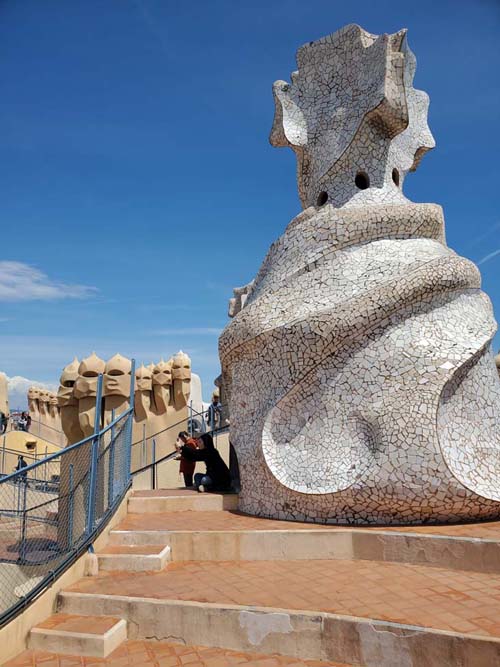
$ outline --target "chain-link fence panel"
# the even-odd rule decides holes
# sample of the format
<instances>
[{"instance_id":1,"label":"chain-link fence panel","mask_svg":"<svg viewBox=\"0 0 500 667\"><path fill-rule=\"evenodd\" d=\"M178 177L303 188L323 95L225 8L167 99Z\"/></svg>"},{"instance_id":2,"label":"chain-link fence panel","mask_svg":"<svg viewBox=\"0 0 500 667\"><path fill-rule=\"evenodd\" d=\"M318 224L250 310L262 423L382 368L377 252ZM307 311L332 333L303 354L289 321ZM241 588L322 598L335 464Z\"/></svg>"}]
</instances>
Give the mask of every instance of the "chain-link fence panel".
<instances>
[{"instance_id":1,"label":"chain-link fence panel","mask_svg":"<svg viewBox=\"0 0 500 667\"><path fill-rule=\"evenodd\" d=\"M131 408L95 435L37 462L33 462L0 479L0 623L4 623L14 616L22 607L40 592L91 543L110 515L114 512L130 483L130 453L133 412Z\"/></svg>"}]
</instances>

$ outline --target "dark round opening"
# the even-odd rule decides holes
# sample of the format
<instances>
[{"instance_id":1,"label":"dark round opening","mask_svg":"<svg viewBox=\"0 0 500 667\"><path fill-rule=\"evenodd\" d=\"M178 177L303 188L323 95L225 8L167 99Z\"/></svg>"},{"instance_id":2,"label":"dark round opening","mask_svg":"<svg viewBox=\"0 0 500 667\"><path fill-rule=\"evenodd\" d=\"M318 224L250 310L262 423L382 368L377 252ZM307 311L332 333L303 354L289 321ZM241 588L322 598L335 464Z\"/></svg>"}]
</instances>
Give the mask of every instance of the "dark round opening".
<instances>
[{"instance_id":1,"label":"dark round opening","mask_svg":"<svg viewBox=\"0 0 500 667\"><path fill-rule=\"evenodd\" d=\"M323 206L328 200L328 193L325 191L323 191L319 193L317 200L317 206Z\"/></svg>"},{"instance_id":2,"label":"dark round opening","mask_svg":"<svg viewBox=\"0 0 500 667\"><path fill-rule=\"evenodd\" d=\"M359 189L363 190L369 188L370 184L369 178L366 172L362 171L358 172L355 178L355 184Z\"/></svg>"},{"instance_id":3,"label":"dark round opening","mask_svg":"<svg viewBox=\"0 0 500 667\"><path fill-rule=\"evenodd\" d=\"M400 177L399 172L395 167L392 171L392 179L396 186L399 187L400 181Z\"/></svg>"}]
</instances>

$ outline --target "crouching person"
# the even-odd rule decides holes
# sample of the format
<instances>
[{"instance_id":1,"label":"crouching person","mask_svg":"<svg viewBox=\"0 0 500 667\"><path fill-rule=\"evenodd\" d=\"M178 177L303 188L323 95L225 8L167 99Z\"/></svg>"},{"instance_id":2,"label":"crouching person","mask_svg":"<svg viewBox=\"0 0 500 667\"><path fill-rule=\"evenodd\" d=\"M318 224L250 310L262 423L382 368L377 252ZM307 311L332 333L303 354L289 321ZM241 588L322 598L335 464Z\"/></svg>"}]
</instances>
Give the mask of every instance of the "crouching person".
<instances>
[{"instance_id":1,"label":"crouching person","mask_svg":"<svg viewBox=\"0 0 500 667\"><path fill-rule=\"evenodd\" d=\"M196 438L197 449L192 449L185 445L180 448L181 455L188 460L193 461L203 461L206 466L206 473L196 473L194 477L194 484L199 492L211 491L216 492L227 491L231 491L231 478L229 470L219 453L215 448L211 434L205 433Z\"/></svg>"}]
</instances>

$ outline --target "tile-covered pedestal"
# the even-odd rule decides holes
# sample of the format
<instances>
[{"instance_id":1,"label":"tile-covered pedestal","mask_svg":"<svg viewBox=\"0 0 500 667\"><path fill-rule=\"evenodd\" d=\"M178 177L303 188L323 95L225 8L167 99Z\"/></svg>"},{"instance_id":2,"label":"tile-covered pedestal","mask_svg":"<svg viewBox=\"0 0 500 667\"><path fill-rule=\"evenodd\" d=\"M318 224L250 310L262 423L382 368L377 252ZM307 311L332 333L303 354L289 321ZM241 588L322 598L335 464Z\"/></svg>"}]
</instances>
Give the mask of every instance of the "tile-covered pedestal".
<instances>
[{"instance_id":1,"label":"tile-covered pedestal","mask_svg":"<svg viewBox=\"0 0 500 667\"><path fill-rule=\"evenodd\" d=\"M376 37L353 25L301 48L297 53L298 69L287 83L280 81L273 86L276 108L270 143L290 147L296 152L299 194L304 208L270 249L254 281L236 291L229 307L232 320L222 334L219 343L224 385L230 403L231 441L237 451L241 478L240 509L251 514L296 520L358 524L448 522L500 516L500 383L490 346L496 327L490 300L480 289L480 274L475 265L446 246L442 208L435 204L412 204L403 193L404 180L435 143L427 125L428 96L412 87L416 61L403 32Z\"/></svg>"}]
</instances>

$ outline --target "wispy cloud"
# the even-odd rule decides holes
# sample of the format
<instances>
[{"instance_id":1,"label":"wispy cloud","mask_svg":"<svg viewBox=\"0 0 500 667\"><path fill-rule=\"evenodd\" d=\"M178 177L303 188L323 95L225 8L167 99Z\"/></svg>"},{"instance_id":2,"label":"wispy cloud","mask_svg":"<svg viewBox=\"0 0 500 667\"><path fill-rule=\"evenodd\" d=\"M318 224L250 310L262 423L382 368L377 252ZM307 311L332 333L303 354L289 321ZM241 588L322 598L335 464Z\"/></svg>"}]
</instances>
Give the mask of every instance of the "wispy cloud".
<instances>
[{"instance_id":1,"label":"wispy cloud","mask_svg":"<svg viewBox=\"0 0 500 667\"><path fill-rule=\"evenodd\" d=\"M98 290L94 287L61 283L51 280L45 273L34 267L24 263L15 261L0 261L0 301L52 300L70 298L86 298L95 294Z\"/></svg>"},{"instance_id":2,"label":"wispy cloud","mask_svg":"<svg viewBox=\"0 0 500 667\"><path fill-rule=\"evenodd\" d=\"M129 358L135 358L138 365L158 362L162 358L167 360L181 348L191 357L193 372L201 376L204 395L208 401L214 377L219 375L220 369L216 337L206 336L194 337L190 339L180 337L176 340L166 337L162 338L152 337L141 339L127 335L123 337L117 334L104 338L98 336L91 340L85 335L70 337L61 335L53 336L28 335L24 334L8 335L3 334L0 327L0 370L12 377L17 376L36 378L49 387L55 385L62 370L76 356L80 360L86 357L95 349L97 355L106 361L118 352Z\"/></svg>"},{"instance_id":3,"label":"wispy cloud","mask_svg":"<svg viewBox=\"0 0 500 667\"><path fill-rule=\"evenodd\" d=\"M500 220L494 224L485 232L481 234L471 241L469 245L474 246L481 243L489 237L500 229Z\"/></svg>"},{"instance_id":4,"label":"wispy cloud","mask_svg":"<svg viewBox=\"0 0 500 667\"><path fill-rule=\"evenodd\" d=\"M212 291L216 291L226 295L228 299L233 293L233 287L228 286L213 280L207 280L204 285L205 289Z\"/></svg>"},{"instance_id":5,"label":"wispy cloud","mask_svg":"<svg viewBox=\"0 0 500 667\"><path fill-rule=\"evenodd\" d=\"M181 311L198 312L203 309L210 308L209 304L189 304L185 303L181 304L171 303L153 303L141 301L137 303L138 307L141 309L149 312L154 311L180 312Z\"/></svg>"},{"instance_id":6,"label":"wispy cloud","mask_svg":"<svg viewBox=\"0 0 500 667\"><path fill-rule=\"evenodd\" d=\"M177 328L173 328L151 331L152 335L162 336L177 335L219 335L224 327L220 327L197 327Z\"/></svg>"},{"instance_id":7,"label":"wispy cloud","mask_svg":"<svg viewBox=\"0 0 500 667\"><path fill-rule=\"evenodd\" d=\"M494 251L486 255L479 260L477 262L478 265L481 265L500 255L500 248L499 248Z\"/></svg>"},{"instance_id":8,"label":"wispy cloud","mask_svg":"<svg viewBox=\"0 0 500 667\"><path fill-rule=\"evenodd\" d=\"M158 26L158 24L147 5L141 0L132 0L132 4L137 8L139 15L147 29L157 42L163 51L169 53L169 45L166 36Z\"/></svg>"}]
</instances>

